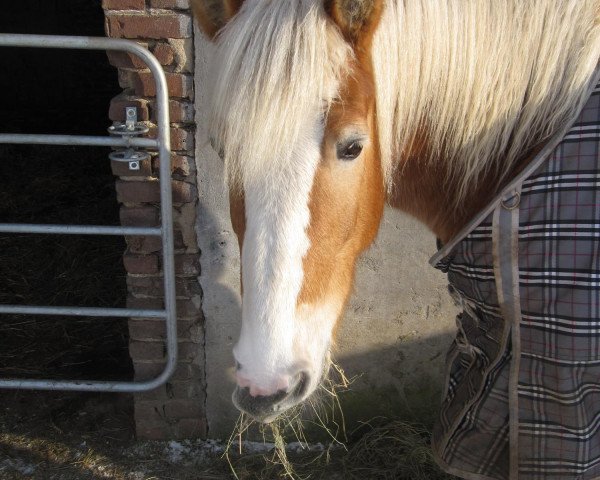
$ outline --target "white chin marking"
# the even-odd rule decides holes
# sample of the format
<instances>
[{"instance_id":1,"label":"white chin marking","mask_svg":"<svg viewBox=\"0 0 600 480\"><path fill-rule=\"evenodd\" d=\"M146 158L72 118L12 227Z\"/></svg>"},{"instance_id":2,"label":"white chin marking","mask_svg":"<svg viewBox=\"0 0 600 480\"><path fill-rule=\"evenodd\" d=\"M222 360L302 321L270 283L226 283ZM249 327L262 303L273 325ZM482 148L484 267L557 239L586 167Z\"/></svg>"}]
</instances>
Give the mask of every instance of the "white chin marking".
<instances>
[{"instance_id":1,"label":"white chin marking","mask_svg":"<svg viewBox=\"0 0 600 480\"><path fill-rule=\"evenodd\" d=\"M239 341L234 350L244 384L250 384L258 391L272 391L282 384L287 376L292 378L301 371L309 371L312 378L315 361L321 364L329 343L333 323L338 315L330 316L331 309L317 306L296 306L303 281L303 259L311 245L306 231L310 221L309 198L320 157L320 147L323 136L323 126L320 118L311 125L306 125L304 129L308 134L300 138L297 145L290 146L290 158L283 162L276 162L283 167L277 172L267 172L261 180L244 183L247 221L242 254L242 269L244 290L242 312L242 327Z\"/></svg>"}]
</instances>

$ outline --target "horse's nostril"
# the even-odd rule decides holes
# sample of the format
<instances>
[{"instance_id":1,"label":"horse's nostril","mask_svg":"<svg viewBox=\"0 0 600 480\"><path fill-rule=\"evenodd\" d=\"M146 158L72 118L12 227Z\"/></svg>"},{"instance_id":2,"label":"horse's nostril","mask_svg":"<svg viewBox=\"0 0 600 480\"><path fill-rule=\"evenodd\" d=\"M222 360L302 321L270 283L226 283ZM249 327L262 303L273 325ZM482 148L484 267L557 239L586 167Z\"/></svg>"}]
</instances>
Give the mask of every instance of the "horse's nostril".
<instances>
[{"instance_id":1,"label":"horse's nostril","mask_svg":"<svg viewBox=\"0 0 600 480\"><path fill-rule=\"evenodd\" d=\"M297 381L290 393L290 397L294 399L300 400L304 397L309 387L310 383L310 377L308 373L303 371L297 375Z\"/></svg>"}]
</instances>

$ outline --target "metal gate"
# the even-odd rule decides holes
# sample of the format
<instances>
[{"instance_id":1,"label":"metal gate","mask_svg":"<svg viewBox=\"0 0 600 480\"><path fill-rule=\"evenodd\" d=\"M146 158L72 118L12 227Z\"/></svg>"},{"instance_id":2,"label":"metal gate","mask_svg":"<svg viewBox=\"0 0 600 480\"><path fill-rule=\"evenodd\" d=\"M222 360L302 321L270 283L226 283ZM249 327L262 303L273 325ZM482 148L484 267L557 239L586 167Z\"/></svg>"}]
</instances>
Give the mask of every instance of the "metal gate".
<instances>
[{"instance_id":1,"label":"metal gate","mask_svg":"<svg viewBox=\"0 0 600 480\"><path fill-rule=\"evenodd\" d=\"M9 34L0 34L0 47L26 47L122 51L136 55L148 66L156 83L157 139L139 138L125 133L119 138L112 136L101 137L97 136L19 134L0 133L0 144L23 144L122 147L129 149L144 148L158 151L160 164L161 227L142 227L64 225L26 224L0 224L0 233L20 233L80 235L131 235L160 236L162 241L164 304L164 310L119 308L98 308L63 306L0 305L0 313L36 315L58 315L104 317L122 317L163 318L166 323L166 364L161 374L154 379L142 382L125 382L25 379L0 379L0 388L110 392L138 392L154 389L167 381L174 371L177 363L177 338L173 244L172 206L168 96L165 74L160 64L150 52L133 41L107 38ZM124 160L136 161L125 150Z\"/></svg>"}]
</instances>

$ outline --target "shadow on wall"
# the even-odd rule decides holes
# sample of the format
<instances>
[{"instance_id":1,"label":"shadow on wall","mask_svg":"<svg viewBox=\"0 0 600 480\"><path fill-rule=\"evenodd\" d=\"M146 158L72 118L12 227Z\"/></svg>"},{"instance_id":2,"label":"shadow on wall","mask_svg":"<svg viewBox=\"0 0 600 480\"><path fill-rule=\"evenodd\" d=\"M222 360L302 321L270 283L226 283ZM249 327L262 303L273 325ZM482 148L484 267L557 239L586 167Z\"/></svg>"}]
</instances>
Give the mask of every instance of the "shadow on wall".
<instances>
[{"instance_id":1,"label":"shadow on wall","mask_svg":"<svg viewBox=\"0 0 600 480\"><path fill-rule=\"evenodd\" d=\"M402 342L395 345L348 355L336 359L348 375L351 383L348 389L340 393L340 402L346 421L347 430L351 431L362 423L379 416L431 425L436 418L444 385L446 352L452 340L452 335L448 333Z\"/></svg>"}]
</instances>

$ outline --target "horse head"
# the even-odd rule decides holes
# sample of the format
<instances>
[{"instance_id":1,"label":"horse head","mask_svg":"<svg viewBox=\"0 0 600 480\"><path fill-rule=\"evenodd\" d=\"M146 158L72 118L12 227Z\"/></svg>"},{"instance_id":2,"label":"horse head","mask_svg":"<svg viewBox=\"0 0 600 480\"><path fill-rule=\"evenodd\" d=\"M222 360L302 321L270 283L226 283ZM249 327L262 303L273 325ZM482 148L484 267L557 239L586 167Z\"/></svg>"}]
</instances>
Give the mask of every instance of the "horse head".
<instances>
[{"instance_id":1,"label":"horse head","mask_svg":"<svg viewBox=\"0 0 600 480\"><path fill-rule=\"evenodd\" d=\"M211 71L213 76L209 122L216 147L222 151L228 180L232 224L239 240L242 268L242 326L239 340L234 349L237 387L232 397L236 407L267 423L285 410L305 400L314 392L327 370L334 331L352 288L356 258L374 240L380 223L386 194L377 133L371 42L381 15L383 1L349 0L207 1L198 0L191 2L200 25L217 45Z\"/></svg>"}]
</instances>

